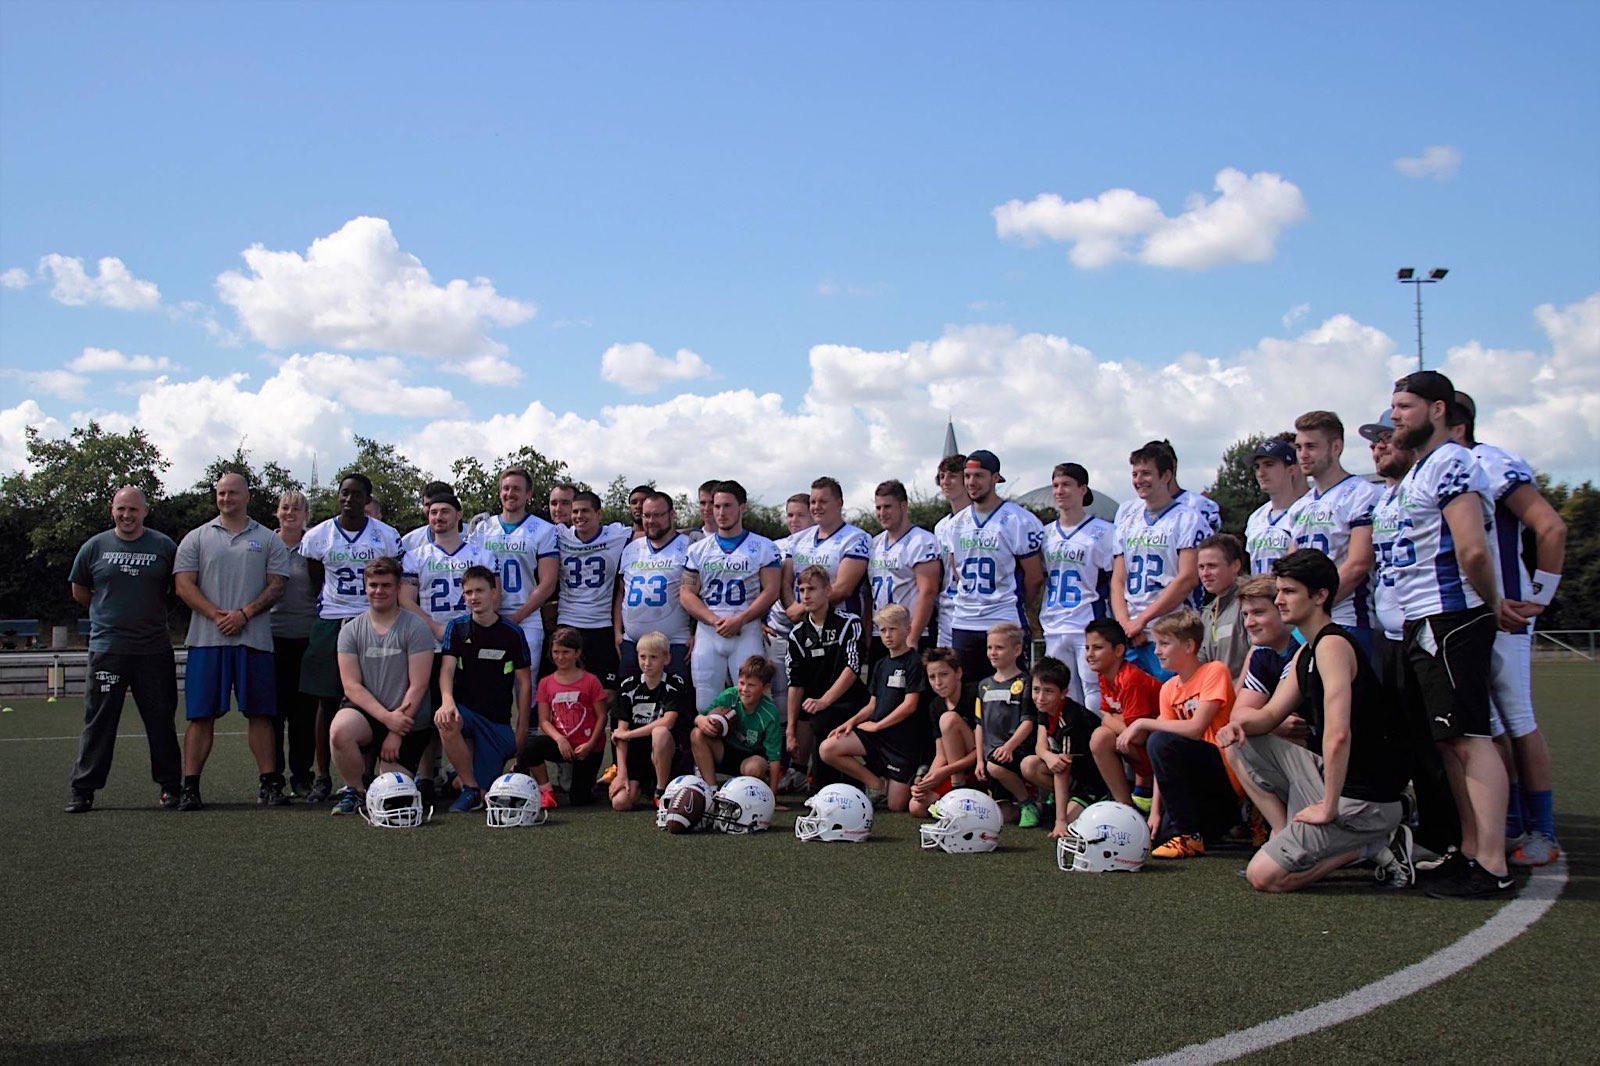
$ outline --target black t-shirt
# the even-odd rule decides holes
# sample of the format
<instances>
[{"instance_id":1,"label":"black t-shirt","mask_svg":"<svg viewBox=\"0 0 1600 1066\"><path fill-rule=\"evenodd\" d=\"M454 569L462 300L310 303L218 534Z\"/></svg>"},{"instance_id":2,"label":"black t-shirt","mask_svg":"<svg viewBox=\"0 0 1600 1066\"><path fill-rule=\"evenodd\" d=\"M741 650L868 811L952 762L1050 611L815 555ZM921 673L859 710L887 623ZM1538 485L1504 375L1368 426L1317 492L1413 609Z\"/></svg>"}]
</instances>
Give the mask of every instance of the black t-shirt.
<instances>
[{"instance_id":1,"label":"black t-shirt","mask_svg":"<svg viewBox=\"0 0 1600 1066\"><path fill-rule=\"evenodd\" d=\"M444 635L442 654L456 658L453 688L455 703L495 722L511 726L514 712L515 671L530 666L530 650L521 628L501 619L488 626L479 625L469 614L450 619Z\"/></svg>"},{"instance_id":2,"label":"black t-shirt","mask_svg":"<svg viewBox=\"0 0 1600 1066\"><path fill-rule=\"evenodd\" d=\"M679 675L669 672L664 674L659 685L653 688L647 685L642 674L629 675L621 682L611 715L613 720L631 728L648 725L668 712L675 711L677 715L672 732L675 737L686 739L696 716L693 687Z\"/></svg>"},{"instance_id":3,"label":"black t-shirt","mask_svg":"<svg viewBox=\"0 0 1600 1066\"><path fill-rule=\"evenodd\" d=\"M1407 780L1405 757L1406 743L1399 732L1400 710L1391 703L1387 690L1380 684L1366 654L1348 631L1332 622L1313 638L1296 663L1297 679L1302 697L1301 715L1307 723L1307 748L1321 756L1324 727L1324 690L1322 677L1316 668L1315 651L1324 639L1342 639L1350 645L1356 664L1356 675L1352 684L1350 717L1351 745L1342 796L1365 801L1385 803L1398 801Z\"/></svg>"},{"instance_id":4,"label":"black t-shirt","mask_svg":"<svg viewBox=\"0 0 1600 1066\"><path fill-rule=\"evenodd\" d=\"M1065 754L1074 758L1090 757L1089 742L1091 736L1100 723L1100 717L1069 696L1065 698L1061 713L1053 718L1043 712L1037 712L1039 727L1045 731L1048 750L1057 754Z\"/></svg>"},{"instance_id":5,"label":"black t-shirt","mask_svg":"<svg viewBox=\"0 0 1600 1066\"><path fill-rule=\"evenodd\" d=\"M922 702L928 709L930 724L935 734L939 733L939 721L943 714L950 711L957 713L969 729L977 723L974 711L977 695L977 685L963 683L955 706L951 706L928 685Z\"/></svg>"},{"instance_id":6,"label":"black t-shirt","mask_svg":"<svg viewBox=\"0 0 1600 1066\"><path fill-rule=\"evenodd\" d=\"M852 713L866 705L868 696L860 653L862 628L860 621L855 615L832 609L819 627L808 616L802 617L788 636L787 678L790 688L799 690L807 698L819 698L826 694L847 667L856 673L856 680L834 705L836 713ZM780 708L780 714L786 718L788 708Z\"/></svg>"}]
</instances>

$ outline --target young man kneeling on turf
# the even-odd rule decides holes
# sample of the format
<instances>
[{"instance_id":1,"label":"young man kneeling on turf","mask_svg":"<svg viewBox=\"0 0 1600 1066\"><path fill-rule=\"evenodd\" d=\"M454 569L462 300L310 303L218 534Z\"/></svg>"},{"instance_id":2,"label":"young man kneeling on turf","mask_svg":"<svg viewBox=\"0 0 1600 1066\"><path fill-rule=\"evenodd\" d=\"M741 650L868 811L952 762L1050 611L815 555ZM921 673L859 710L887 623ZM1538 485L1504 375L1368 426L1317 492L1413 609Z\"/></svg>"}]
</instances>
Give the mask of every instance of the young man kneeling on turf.
<instances>
[{"instance_id":1,"label":"young man kneeling on turf","mask_svg":"<svg viewBox=\"0 0 1600 1066\"><path fill-rule=\"evenodd\" d=\"M1219 662L1200 663L1198 654L1203 632L1199 614L1189 609L1159 619L1154 627L1156 654L1164 669L1175 674L1162 683L1159 718L1134 721L1117 739L1117 750L1124 754L1143 738L1155 773L1156 787L1149 823L1153 839L1163 842L1151 852L1153 859L1181 859L1204 855L1208 841L1220 841L1240 820L1240 788L1216 745L1216 732L1228 723L1236 695L1227 665Z\"/></svg>"},{"instance_id":2,"label":"young man kneeling on turf","mask_svg":"<svg viewBox=\"0 0 1600 1066\"><path fill-rule=\"evenodd\" d=\"M976 763L973 710L976 698L976 687L965 684L959 657L951 648L937 647L925 651L922 662L928 683L928 719L935 736L933 760L925 772L912 783L908 810L916 817L928 817L939 796L950 788L963 786Z\"/></svg>"},{"instance_id":3,"label":"young man kneeling on turf","mask_svg":"<svg viewBox=\"0 0 1600 1066\"><path fill-rule=\"evenodd\" d=\"M731 776L744 775L766 780L776 794L781 769L780 758L784 731L769 692L776 667L763 655L752 655L740 666L736 685L724 690L700 714L691 733L691 749L699 776L715 787L718 771Z\"/></svg>"},{"instance_id":4,"label":"young man kneeling on turf","mask_svg":"<svg viewBox=\"0 0 1600 1066\"><path fill-rule=\"evenodd\" d=\"M1150 814L1153 794L1153 771L1143 741L1132 742L1125 753L1120 751L1116 742L1128 725L1145 718L1156 718L1159 713L1161 682L1126 659L1127 637L1120 623L1109 617L1090 622L1085 631L1085 660L1099 677L1101 723L1090 738L1090 750L1102 777L1115 800ZM1134 777L1131 787L1127 776Z\"/></svg>"},{"instance_id":5,"label":"young man kneeling on turf","mask_svg":"<svg viewBox=\"0 0 1600 1066\"><path fill-rule=\"evenodd\" d=\"M1414 883L1410 829L1401 823L1400 796L1407 780L1398 708L1390 705L1365 652L1347 630L1332 622L1329 610L1340 583L1339 569L1320 551L1304 548L1273 562L1278 606L1285 621L1307 634L1310 642L1296 653L1292 666L1264 707L1242 709L1216 735L1248 793L1272 827L1271 839L1252 858L1245 873L1254 889L1282 893L1300 889L1357 860L1374 860L1380 886L1403 889ZM1280 723L1297 712L1307 725L1305 747L1274 734Z\"/></svg>"},{"instance_id":6,"label":"young man kneeling on turf","mask_svg":"<svg viewBox=\"0 0 1600 1066\"><path fill-rule=\"evenodd\" d=\"M886 801L890 811L907 811L919 767L927 764L933 745L929 718L920 709L927 681L920 655L910 643L910 614L903 605L889 604L873 615L887 656L873 666L867 706L833 731L818 749L823 760L866 787L867 798L877 807Z\"/></svg>"},{"instance_id":7,"label":"young man kneeling on turf","mask_svg":"<svg viewBox=\"0 0 1600 1066\"><path fill-rule=\"evenodd\" d=\"M518 738L528 734L533 691L530 652L522 629L499 617L500 596L495 575L488 567L473 565L462 573L462 596L471 614L455 617L447 623L441 643L440 687L441 704L434 718L442 746L457 771L462 793L449 810L458 813L484 809L483 792L501 773L507 760L517 756Z\"/></svg>"},{"instance_id":8,"label":"young man kneeling on turf","mask_svg":"<svg viewBox=\"0 0 1600 1066\"><path fill-rule=\"evenodd\" d=\"M1011 803L1002 803L1002 811L1008 822L1014 815L1022 828L1038 827L1038 811L1028 792L1021 765L1026 752L1032 748L1035 719L1028 674L1018 664L1022 649L1022 631L1015 623L1002 623L989 629L986 636L987 656L996 673L980 682L974 708L974 748L981 753L974 770L978 779L989 785L991 795Z\"/></svg>"},{"instance_id":9,"label":"young man kneeling on turf","mask_svg":"<svg viewBox=\"0 0 1600 1066\"><path fill-rule=\"evenodd\" d=\"M1112 797L1088 749L1101 717L1068 696L1071 680L1070 668L1063 661L1046 656L1031 669L1033 703L1039 718L1035 751L1022 760L1022 775L1044 795L1054 795L1055 819L1050 838L1064 837L1070 824L1090 805Z\"/></svg>"},{"instance_id":10,"label":"young man kneeling on turf","mask_svg":"<svg viewBox=\"0 0 1600 1066\"><path fill-rule=\"evenodd\" d=\"M668 636L660 632L642 634L635 646L638 673L623 678L613 710L613 740L618 771L609 789L614 811L630 811L648 794L659 804L666 784L672 778L694 716L693 689L683 677L666 673L672 651Z\"/></svg>"}]
</instances>

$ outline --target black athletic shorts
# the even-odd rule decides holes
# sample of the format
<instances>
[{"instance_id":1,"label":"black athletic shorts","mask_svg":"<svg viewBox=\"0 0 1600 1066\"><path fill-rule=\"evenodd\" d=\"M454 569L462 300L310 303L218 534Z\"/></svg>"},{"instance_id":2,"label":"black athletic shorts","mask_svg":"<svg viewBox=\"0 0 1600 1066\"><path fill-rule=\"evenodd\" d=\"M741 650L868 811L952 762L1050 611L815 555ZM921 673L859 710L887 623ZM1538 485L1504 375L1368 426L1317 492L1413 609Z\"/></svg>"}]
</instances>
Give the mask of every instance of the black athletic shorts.
<instances>
[{"instance_id":1,"label":"black athletic shorts","mask_svg":"<svg viewBox=\"0 0 1600 1066\"><path fill-rule=\"evenodd\" d=\"M664 787L665 783L657 781L654 765L651 757L652 745L650 737L640 737L626 741L625 763L620 769L626 778L637 783L643 794L648 794L659 788ZM669 766L669 774L674 775L681 761L679 752L675 751Z\"/></svg>"},{"instance_id":2,"label":"black athletic shorts","mask_svg":"<svg viewBox=\"0 0 1600 1066\"><path fill-rule=\"evenodd\" d=\"M886 736L877 732L863 732L856 730L853 735L864 745L866 766L875 774L900 783L909 784L915 780L919 766L926 760L917 753L905 750L903 746L895 742L902 737Z\"/></svg>"},{"instance_id":3,"label":"black athletic shorts","mask_svg":"<svg viewBox=\"0 0 1600 1066\"><path fill-rule=\"evenodd\" d=\"M722 747L722 755L716 760L715 771L738 777L744 773L740 766L745 760L753 756L766 757L760 753L741 750L724 741Z\"/></svg>"},{"instance_id":4,"label":"black athletic shorts","mask_svg":"<svg viewBox=\"0 0 1600 1066\"><path fill-rule=\"evenodd\" d=\"M1406 623L1404 644L1408 671L1414 680L1413 698L1420 701L1436 742L1468 737L1491 737L1491 664L1497 624L1494 614L1485 605L1461 611L1442 613Z\"/></svg>"},{"instance_id":5,"label":"black athletic shorts","mask_svg":"<svg viewBox=\"0 0 1600 1066\"><path fill-rule=\"evenodd\" d=\"M576 629L582 639L582 648L581 652L583 668L599 680L603 689L617 690L619 682L619 657L613 627L587 629Z\"/></svg>"},{"instance_id":6,"label":"black athletic shorts","mask_svg":"<svg viewBox=\"0 0 1600 1066\"><path fill-rule=\"evenodd\" d=\"M414 730L401 738L399 755L396 762L414 777L422 757L436 736L434 729ZM362 749L364 753L377 754L390 731L387 726L362 709L351 704L344 705L362 715L372 731L373 738L370 744Z\"/></svg>"}]
</instances>

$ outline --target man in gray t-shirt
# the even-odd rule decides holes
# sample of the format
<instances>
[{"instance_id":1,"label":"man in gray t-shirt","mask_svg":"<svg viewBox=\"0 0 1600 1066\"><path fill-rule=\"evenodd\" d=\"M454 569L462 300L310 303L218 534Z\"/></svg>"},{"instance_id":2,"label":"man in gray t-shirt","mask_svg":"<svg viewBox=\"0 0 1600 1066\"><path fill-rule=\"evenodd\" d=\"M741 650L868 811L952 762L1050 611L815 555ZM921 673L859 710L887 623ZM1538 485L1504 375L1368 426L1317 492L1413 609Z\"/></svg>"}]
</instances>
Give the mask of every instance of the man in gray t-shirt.
<instances>
[{"instance_id":1,"label":"man in gray t-shirt","mask_svg":"<svg viewBox=\"0 0 1600 1066\"><path fill-rule=\"evenodd\" d=\"M119 488L110 507L115 526L88 539L76 555L69 576L73 598L90 611L91 629L85 691L85 722L76 760L69 776L70 801L65 809L70 814L90 811L95 791L105 787L111 765L117 730L126 696L131 690L143 721L150 749L152 779L161 787L161 806L171 808L178 804L181 768L173 716L177 700L174 654L167 628L168 596L176 547L168 536L143 526L149 509L144 492L135 486Z\"/></svg>"},{"instance_id":2,"label":"man in gray t-shirt","mask_svg":"<svg viewBox=\"0 0 1600 1066\"><path fill-rule=\"evenodd\" d=\"M337 815L354 814L364 803L366 785L371 777L368 760L375 748L381 770L399 767L413 775L433 735L432 710L427 696L435 643L430 627L419 616L399 609L400 565L394 559L380 558L368 563L362 578L370 609L344 623L337 637L337 660L347 703L335 715L330 732L333 761L345 783L330 813Z\"/></svg>"},{"instance_id":3,"label":"man in gray t-shirt","mask_svg":"<svg viewBox=\"0 0 1600 1066\"><path fill-rule=\"evenodd\" d=\"M286 805L285 781L277 769L274 739L276 701L269 608L281 597L289 571L288 550L277 536L247 515L249 487L243 475L227 472L214 483L218 518L189 532L178 545L174 566L176 593L192 611L187 640L189 650L185 673L185 707L188 724L184 739L184 778L179 810L201 809L199 779L212 747L216 719L228 712L234 699L246 717L249 744L260 774L257 805Z\"/></svg>"}]
</instances>

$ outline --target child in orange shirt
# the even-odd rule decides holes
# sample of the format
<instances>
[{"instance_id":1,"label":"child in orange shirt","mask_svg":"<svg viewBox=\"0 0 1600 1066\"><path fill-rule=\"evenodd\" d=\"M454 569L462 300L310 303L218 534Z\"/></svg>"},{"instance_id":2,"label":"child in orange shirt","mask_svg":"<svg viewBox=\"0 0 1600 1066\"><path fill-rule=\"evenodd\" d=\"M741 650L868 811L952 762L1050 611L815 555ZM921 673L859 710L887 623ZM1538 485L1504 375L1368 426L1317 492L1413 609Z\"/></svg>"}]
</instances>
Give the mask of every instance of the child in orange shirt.
<instances>
[{"instance_id":1,"label":"child in orange shirt","mask_svg":"<svg viewBox=\"0 0 1600 1066\"><path fill-rule=\"evenodd\" d=\"M1163 667L1176 674L1162 684L1159 717L1131 722L1116 741L1119 753L1143 740L1154 769L1157 788L1149 822L1153 839L1161 842L1152 853L1153 858L1181 859L1205 854L1207 840L1218 841L1239 822L1241 791L1215 742L1216 734L1229 720L1236 695L1226 663L1201 663L1198 654L1204 631L1200 616L1190 609L1161 618L1154 626L1155 651Z\"/></svg>"}]
</instances>

